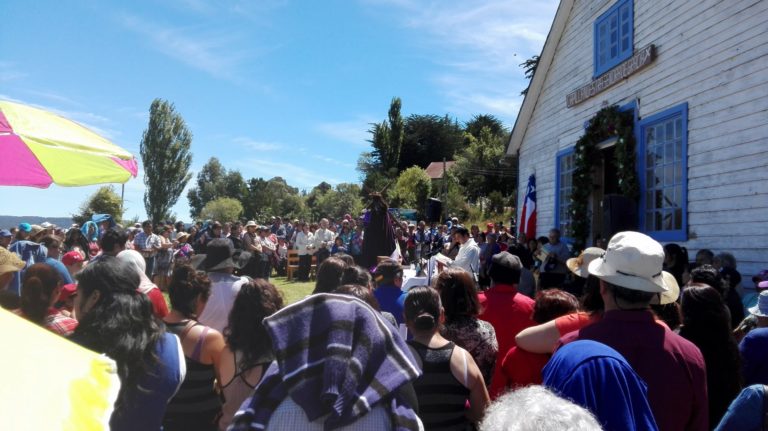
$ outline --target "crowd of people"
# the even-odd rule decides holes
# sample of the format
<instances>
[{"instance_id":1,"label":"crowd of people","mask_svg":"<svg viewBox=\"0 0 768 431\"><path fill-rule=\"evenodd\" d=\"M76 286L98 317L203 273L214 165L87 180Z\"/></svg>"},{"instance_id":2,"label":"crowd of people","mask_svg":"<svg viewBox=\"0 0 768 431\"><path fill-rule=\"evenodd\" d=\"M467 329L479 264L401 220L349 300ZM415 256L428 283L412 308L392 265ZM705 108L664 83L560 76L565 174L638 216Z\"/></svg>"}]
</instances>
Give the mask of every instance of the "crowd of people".
<instances>
[{"instance_id":1,"label":"crowd of people","mask_svg":"<svg viewBox=\"0 0 768 431\"><path fill-rule=\"evenodd\" d=\"M516 237L500 223L464 226L455 218L439 224L392 221L383 235L369 230L369 218L346 216L339 220L322 219L317 224L275 217L264 225L251 221L152 224L151 220L123 229L107 215L68 229L25 223L0 233L0 306L115 361L122 385L109 423L113 430L399 429L456 430L757 430L765 428L768 375L768 269L745 283L732 254L700 250L691 263L684 247L659 242L639 232L621 232L574 257L556 229L540 239ZM269 277L285 274L289 249L299 254L299 280L314 278L314 292L296 303L286 304ZM391 239L393 253L379 257L373 266L364 259L365 237ZM404 289L409 277L423 277L423 284Z\"/></svg>"}]
</instances>

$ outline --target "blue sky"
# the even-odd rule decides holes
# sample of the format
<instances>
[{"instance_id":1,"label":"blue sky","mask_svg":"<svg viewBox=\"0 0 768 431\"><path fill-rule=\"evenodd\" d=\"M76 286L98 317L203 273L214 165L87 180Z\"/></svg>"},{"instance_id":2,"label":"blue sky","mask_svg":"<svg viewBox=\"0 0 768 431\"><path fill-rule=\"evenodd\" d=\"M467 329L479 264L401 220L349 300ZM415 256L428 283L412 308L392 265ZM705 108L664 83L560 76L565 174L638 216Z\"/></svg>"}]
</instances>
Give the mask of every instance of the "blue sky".
<instances>
[{"instance_id":1,"label":"blue sky","mask_svg":"<svg viewBox=\"0 0 768 431\"><path fill-rule=\"evenodd\" d=\"M359 181L355 165L361 151L367 151L369 123L384 120L392 96L403 99L403 114L449 114L463 121L482 113L494 114L511 127L522 99L518 94L526 84L519 63L540 51L557 7L557 0L422 1L402 0L292 1L288 0L216 1L209 0L76 1L72 2L10 0L3 3L4 22L0 30L0 98L19 101L54 110L97 131L139 157L139 142L147 124L149 104L156 96L174 102L193 134L193 175L212 156L218 157L228 169L238 169L246 178L282 176L293 186L309 189L323 180L332 183ZM98 187L65 188L54 185L47 189L0 187L0 215L68 216ZM144 217L142 174L125 184L126 217ZM178 218L189 219L186 191L173 209Z\"/></svg>"}]
</instances>

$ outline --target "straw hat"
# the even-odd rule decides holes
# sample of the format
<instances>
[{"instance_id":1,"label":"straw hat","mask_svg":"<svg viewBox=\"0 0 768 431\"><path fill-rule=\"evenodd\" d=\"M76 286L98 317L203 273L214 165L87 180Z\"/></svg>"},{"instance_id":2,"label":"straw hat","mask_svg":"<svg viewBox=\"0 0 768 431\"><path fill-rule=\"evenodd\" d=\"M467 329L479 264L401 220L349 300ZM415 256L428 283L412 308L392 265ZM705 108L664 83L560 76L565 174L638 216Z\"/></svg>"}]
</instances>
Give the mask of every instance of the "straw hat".
<instances>
[{"instance_id":1,"label":"straw hat","mask_svg":"<svg viewBox=\"0 0 768 431\"><path fill-rule=\"evenodd\" d=\"M662 268L665 254L662 245L643 233L627 231L615 234L611 239L603 256L595 259L588 266L589 273L609 283L629 289L647 292L660 293L670 290L662 274Z\"/></svg>"},{"instance_id":2,"label":"straw hat","mask_svg":"<svg viewBox=\"0 0 768 431\"><path fill-rule=\"evenodd\" d=\"M589 274L588 267L591 262L597 258L601 257L606 251L597 247L589 247L583 251L577 258L571 258L566 261L566 265L571 272L582 278L588 278Z\"/></svg>"},{"instance_id":3,"label":"straw hat","mask_svg":"<svg viewBox=\"0 0 768 431\"><path fill-rule=\"evenodd\" d=\"M20 259L16 254L3 247L0 247L0 274L4 274L10 272L14 272L21 271L25 266L25 262Z\"/></svg>"}]
</instances>

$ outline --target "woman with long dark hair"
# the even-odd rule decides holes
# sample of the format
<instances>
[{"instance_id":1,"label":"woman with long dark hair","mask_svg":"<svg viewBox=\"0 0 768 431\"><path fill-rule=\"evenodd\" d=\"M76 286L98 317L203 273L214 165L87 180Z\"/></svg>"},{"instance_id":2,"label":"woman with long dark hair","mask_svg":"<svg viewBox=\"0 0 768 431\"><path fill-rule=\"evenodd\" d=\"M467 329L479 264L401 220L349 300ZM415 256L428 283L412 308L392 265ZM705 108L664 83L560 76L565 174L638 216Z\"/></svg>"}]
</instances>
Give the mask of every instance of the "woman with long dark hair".
<instances>
[{"instance_id":1,"label":"woman with long dark hair","mask_svg":"<svg viewBox=\"0 0 768 431\"><path fill-rule=\"evenodd\" d=\"M438 292L445 311L445 323L441 329L441 335L466 350L471 354L481 371L486 383L490 383L499 348L495 330L491 324L478 318L481 308L474 280L468 272L460 268L448 268L439 274L434 283L434 287Z\"/></svg>"},{"instance_id":2,"label":"woman with long dark hair","mask_svg":"<svg viewBox=\"0 0 768 431\"><path fill-rule=\"evenodd\" d=\"M163 421L163 431L211 431L216 429L216 420L221 410L221 403L214 387L220 364L220 357L225 345L222 334L214 329L199 323L196 318L202 311L211 292L211 282L204 273L199 273L189 265L183 265L174 270L168 289L172 308L170 312L164 319L167 329L180 338L185 359L187 374L179 390L169 403Z\"/></svg>"},{"instance_id":3,"label":"woman with long dark hair","mask_svg":"<svg viewBox=\"0 0 768 431\"><path fill-rule=\"evenodd\" d=\"M705 284L689 284L682 294L682 304L683 324L680 330L680 335L692 342L700 349L705 361L707 373L707 389L709 405L709 422L711 427L719 423L730 403L741 391L740 357L738 347L731 331L728 311L720 294L713 288Z\"/></svg>"},{"instance_id":4,"label":"woman with long dark hair","mask_svg":"<svg viewBox=\"0 0 768 431\"><path fill-rule=\"evenodd\" d=\"M674 276L679 286L682 286L689 281L690 276L689 272L688 253L686 248L674 243L669 243L664 246L665 258L663 264L663 269Z\"/></svg>"},{"instance_id":5,"label":"woman with long dark hair","mask_svg":"<svg viewBox=\"0 0 768 431\"><path fill-rule=\"evenodd\" d=\"M52 266L42 263L31 265L24 273L22 293L20 300L20 310L23 317L60 335L70 336L78 324L76 320L63 314L54 307L61 291L62 282L59 274Z\"/></svg>"},{"instance_id":6,"label":"woman with long dark hair","mask_svg":"<svg viewBox=\"0 0 768 431\"><path fill-rule=\"evenodd\" d=\"M445 321L445 311L442 306L439 294L430 287L423 286L410 289L404 304L405 321L414 338L408 343L423 373L413 384L419 403L421 417L427 430L458 430L471 429L471 424L479 422L489 402L489 398L485 382L478 366L469 353L461 347L441 336L439 329L441 324Z\"/></svg>"},{"instance_id":7,"label":"woman with long dark hair","mask_svg":"<svg viewBox=\"0 0 768 431\"><path fill-rule=\"evenodd\" d=\"M245 399L251 394L269 365L273 359L272 344L266 329L262 324L263 319L279 310L283 307L283 298L274 286L264 279L256 279L242 286L234 302L224 334L227 343L221 355L220 380L224 401L221 418L219 422L219 430L226 430L234 415Z\"/></svg>"},{"instance_id":8,"label":"woman with long dark hair","mask_svg":"<svg viewBox=\"0 0 768 431\"><path fill-rule=\"evenodd\" d=\"M175 335L165 332L164 325L153 314L152 305L148 297L137 290L140 280L138 273L127 263L109 256L104 256L86 267L78 276L79 280L75 302L75 313L80 322L71 339L77 343L91 350L105 354L116 362L121 383L121 387L110 422L111 431L160 430L167 402L176 392L184 378L184 359L181 344Z\"/></svg>"}]
</instances>

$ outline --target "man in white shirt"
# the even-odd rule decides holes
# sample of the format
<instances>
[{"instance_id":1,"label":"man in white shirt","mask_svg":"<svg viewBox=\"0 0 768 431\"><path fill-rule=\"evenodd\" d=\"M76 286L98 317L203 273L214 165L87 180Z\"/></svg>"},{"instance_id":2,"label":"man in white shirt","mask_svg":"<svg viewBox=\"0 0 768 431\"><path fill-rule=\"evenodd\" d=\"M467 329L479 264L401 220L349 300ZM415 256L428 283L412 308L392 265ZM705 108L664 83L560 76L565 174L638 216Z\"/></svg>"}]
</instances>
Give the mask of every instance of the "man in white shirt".
<instances>
[{"instance_id":1,"label":"man in white shirt","mask_svg":"<svg viewBox=\"0 0 768 431\"><path fill-rule=\"evenodd\" d=\"M324 218L320 220L320 227L314 234L314 249L316 250L317 262L318 267L326 258L330 256L330 250L333 245L336 236L333 231L328 229L329 223L328 219Z\"/></svg>"},{"instance_id":2,"label":"man in white shirt","mask_svg":"<svg viewBox=\"0 0 768 431\"><path fill-rule=\"evenodd\" d=\"M476 276L478 272L480 264L480 251L479 247L471 236L469 231L464 226L459 226L454 233L454 240L460 244L460 247L457 256L449 266L456 267L461 267L474 276Z\"/></svg>"},{"instance_id":3,"label":"man in white shirt","mask_svg":"<svg viewBox=\"0 0 768 431\"><path fill-rule=\"evenodd\" d=\"M249 278L233 276L235 264L232 258L234 250L231 242L224 238L215 238L208 243L206 256L201 265L207 271L211 284L211 293L201 314L198 319L200 323L222 332L228 323L228 317L235 299L243 284L247 283Z\"/></svg>"}]
</instances>

